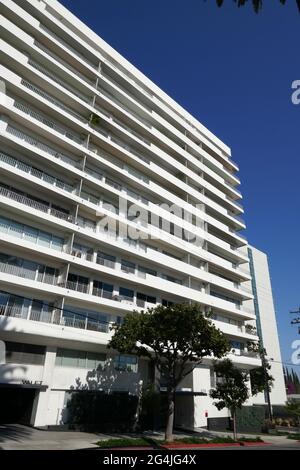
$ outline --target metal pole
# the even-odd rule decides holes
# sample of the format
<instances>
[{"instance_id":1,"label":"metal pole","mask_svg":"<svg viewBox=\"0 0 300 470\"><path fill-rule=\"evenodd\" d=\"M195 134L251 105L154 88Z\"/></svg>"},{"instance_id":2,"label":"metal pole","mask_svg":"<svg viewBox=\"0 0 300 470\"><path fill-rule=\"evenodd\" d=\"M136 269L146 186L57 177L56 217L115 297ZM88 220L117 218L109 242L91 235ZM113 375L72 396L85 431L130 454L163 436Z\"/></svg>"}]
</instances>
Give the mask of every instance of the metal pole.
<instances>
[{"instance_id":1,"label":"metal pole","mask_svg":"<svg viewBox=\"0 0 300 470\"><path fill-rule=\"evenodd\" d=\"M266 350L262 349L260 355L262 362L263 371L264 375L265 389L265 394L267 402L268 414L270 420L272 421L273 419L273 415L271 402L270 395L267 370L267 365L265 355L265 351Z\"/></svg>"}]
</instances>

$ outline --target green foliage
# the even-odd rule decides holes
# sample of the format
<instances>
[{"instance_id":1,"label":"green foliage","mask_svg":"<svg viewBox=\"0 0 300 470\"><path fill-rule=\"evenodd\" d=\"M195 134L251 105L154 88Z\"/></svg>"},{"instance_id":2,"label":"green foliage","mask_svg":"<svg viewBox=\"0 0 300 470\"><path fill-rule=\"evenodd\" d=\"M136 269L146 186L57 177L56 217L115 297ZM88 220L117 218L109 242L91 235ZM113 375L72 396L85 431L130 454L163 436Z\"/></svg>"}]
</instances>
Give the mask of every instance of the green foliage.
<instances>
[{"instance_id":1,"label":"green foliage","mask_svg":"<svg viewBox=\"0 0 300 470\"><path fill-rule=\"evenodd\" d=\"M256 368L251 370L250 373L251 387L251 391L253 396L257 395L257 394L265 391L267 386L268 386L269 391L271 391L273 385L274 379L270 373L268 372L271 368L271 366L267 363L266 362L265 371L263 367Z\"/></svg>"},{"instance_id":2,"label":"green foliage","mask_svg":"<svg viewBox=\"0 0 300 470\"><path fill-rule=\"evenodd\" d=\"M292 434L290 433L287 437L287 439L295 440L300 441L300 433Z\"/></svg>"},{"instance_id":3,"label":"green foliage","mask_svg":"<svg viewBox=\"0 0 300 470\"><path fill-rule=\"evenodd\" d=\"M97 126L99 125L101 120L99 116L93 113L91 113L89 117L89 121L91 125Z\"/></svg>"},{"instance_id":4,"label":"green foliage","mask_svg":"<svg viewBox=\"0 0 300 470\"><path fill-rule=\"evenodd\" d=\"M133 447L160 447L168 443L164 440L159 439L129 438L115 438L111 439L103 440L96 442L97 446L101 448L110 448ZM190 436L192 437L179 438L174 440L174 443L179 444L212 444L235 443L236 441L229 436L218 437L211 439L196 437ZM260 437L253 438L243 437L238 439L241 442L263 442Z\"/></svg>"},{"instance_id":5,"label":"green foliage","mask_svg":"<svg viewBox=\"0 0 300 470\"><path fill-rule=\"evenodd\" d=\"M167 382L167 387L173 388L177 386L184 377L192 371L195 366L200 363L203 357L213 355L217 358L221 358L230 348L225 335L212 324L210 320L205 318L198 304L178 304L167 307L160 305L146 311L129 313L125 318L123 324L114 326L115 333L108 346L122 353L128 353L146 357L152 360Z\"/></svg>"},{"instance_id":6,"label":"green foliage","mask_svg":"<svg viewBox=\"0 0 300 470\"><path fill-rule=\"evenodd\" d=\"M216 443L214 444L221 443L232 443L235 441L229 436L223 437L218 437L211 439L196 437L179 438L174 440L175 443L195 444L199 444Z\"/></svg>"},{"instance_id":7,"label":"green foliage","mask_svg":"<svg viewBox=\"0 0 300 470\"><path fill-rule=\"evenodd\" d=\"M210 396L217 401L213 403L217 408L218 410L222 410L224 407L234 412L237 408L241 408L243 404L249 397L247 384L248 380L247 373L236 367L233 364L228 358L219 362L215 362L214 367L217 377L222 379L217 383L216 388L211 391Z\"/></svg>"},{"instance_id":8,"label":"green foliage","mask_svg":"<svg viewBox=\"0 0 300 470\"><path fill-rule=\"evenodd\" d=\"M252 2L253 8L256 13L257 13L262 9L263 5L263 0L251 0ZM233 0L237 5L239 7L246 5L248 2L248 0ZM224 1L225 0L216 0L217 5L220 7L223 5ZM298 6L299 12L300 10L300 0L296 0L296 5ZM279 1L283 6L286 2L286 0L279 0Z\"/></svg>"},{"instance_id":9,"label":"green foliage","mask_svg":"<svg viewBox=\"0 0 300 470\"><path fill-rule=\"evenodd\" d=\"M295 399L289 399L286 403L286 409L289 413L297 418L300 426L300 401L299 401Z\"/></svg>"},{"instance_id":10,"label":"green foliage","mask_svg":"<svg viewBox=\"0 0 300 470\"><path fill-rule=\"evenodd\" d=\"M173 440L173 432L175 391L178 384L182 381L184 377L191 373L195 366L201 363L203 357L213 355L217 358L221 358L230 348L228 341L223 333L215 327L209 319L205 318L200 306L196 304L175 304L168 307L160 305L146 311L138 312L134 311L126 315L124 322L120 325L114 325L115 332L108 346L124 354L132 354L150 359L160 373L167 390L167 401L168 405L166 425L166 438L169 442Z\"/></svg>"},{"instance_id":11,"label":"green foliage","mask_svg":"<svg viewBox=\"0 0 300 470\"><path fill-rule=\"evenodd\" d=\"M245 436L241 437L239 437L239 441L242 442L265 442L258 436L254 438L243 437Z\"/></svg>"},{"instance_id":12,"label":"green foliage","mask_svg":"<svg viewBox=\"0 0 300 470\"><path fill-rule=\"evenodd\" d=\"M127 432L132 431L135 423L135 417L137 406L138 398L124 393L105 394L98 391L77 391L72 393L71 399L68 404L69 418L70 424L83 430L106 432Z\"/></svg>"},{"instance_id":13,"label":"green foliage","mask_svg":"<svg viewBox=\"0 0 300 470\"><path fill-rule=\"evenodd\" d=\"M145 446L149 446L149 442L146 440L142 438L122 438L118 439L112 439L102 440L97 442L98 447L104 448L125 447Z\"/></svg>"},{"instance_id":14,"label":"green foliage","mask_svg":"<svg viewBox=\"0 0 300 470\"><path fill-rule=\"evenodd\" d=\"M147 388L143 390L141 399L139 419L139 425L142 430L154 430L159 428L166 423L167 407L167 397L159 392L155 390L154 384Z\"/></svg>"}]
</instances>

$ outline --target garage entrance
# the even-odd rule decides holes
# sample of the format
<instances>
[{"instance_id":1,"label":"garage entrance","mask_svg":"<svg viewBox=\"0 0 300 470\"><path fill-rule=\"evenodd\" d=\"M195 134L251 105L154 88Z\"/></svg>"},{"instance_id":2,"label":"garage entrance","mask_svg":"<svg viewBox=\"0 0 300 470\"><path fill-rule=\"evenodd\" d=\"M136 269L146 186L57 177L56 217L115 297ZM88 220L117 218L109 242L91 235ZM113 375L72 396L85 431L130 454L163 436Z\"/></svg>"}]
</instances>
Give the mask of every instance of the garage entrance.
<instances>
[{"instance_id":1,"label":"garage entrance","mask_svg":"<svg viewBox=\"0 0 300 470\"><path fill-rule=\"evenodd\" d=\"M35 397L38 392L35 388L27 388L8 386L3 387L2 388L0 384L0 424L30 424L30 421Z\"/></svg>"}]
</instances>

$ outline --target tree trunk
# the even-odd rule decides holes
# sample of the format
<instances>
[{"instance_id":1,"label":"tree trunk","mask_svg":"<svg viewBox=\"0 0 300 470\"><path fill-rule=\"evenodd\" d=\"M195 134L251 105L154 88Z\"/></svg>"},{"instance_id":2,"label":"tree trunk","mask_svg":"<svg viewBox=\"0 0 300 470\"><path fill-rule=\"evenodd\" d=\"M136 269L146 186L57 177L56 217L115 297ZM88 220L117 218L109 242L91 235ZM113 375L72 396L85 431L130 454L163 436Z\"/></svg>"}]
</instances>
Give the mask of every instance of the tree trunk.
<instances>
[{"instance_id":1,"label":"tree trunk","mask_svg":"<svg viewBox=\"0 0 300 470\"><path fill-rule=\"evenodd\" d=\"M169 390L168 391L168 408L167 419L165 435L165 439L168 443L173 441L173 434L174 414L174 401L175 389L173 388Z\"/></svg>"},{"instance_id":2,"label":"tree trunk","mask_svg":"<svg viewBox=\"0 0 300 470\"><path fill-rule=\"evenodd\" d=\"M234 440L237 441L237 434L236 417L236 410L232 410L233 426L233 430Z\"/></svg>"}]
</instances>

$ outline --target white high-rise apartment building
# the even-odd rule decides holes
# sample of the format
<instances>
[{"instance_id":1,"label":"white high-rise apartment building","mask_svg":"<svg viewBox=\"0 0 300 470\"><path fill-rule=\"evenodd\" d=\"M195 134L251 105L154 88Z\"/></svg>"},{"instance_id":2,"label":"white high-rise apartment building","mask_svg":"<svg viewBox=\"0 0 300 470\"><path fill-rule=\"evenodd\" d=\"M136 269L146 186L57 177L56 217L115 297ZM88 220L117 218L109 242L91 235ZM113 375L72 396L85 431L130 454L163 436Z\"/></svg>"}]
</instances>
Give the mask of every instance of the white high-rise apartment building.
<instances>
[{"instance_id":1,"label":"white high-rise apartment building","mask_svg":"<svg viewBox=\"0 0 300 470\"><path fill-rule=\"evenodd\" d=\"M101 388L108 392L121 390L133 393L153 379L147 363L134 357L117 355L106 349L111 333L109 327L131 310L190 301L203 305L203 311L212 310L214 323L228 335L234 347L229 357L238 365L247 369L260 366L260 359L247 351L247 341L259 339L246 325L255 321L255 312L244 304L253 300L248 267L247 242L240 231L245 229L236 163L231 159L229 148L73 15L55 0L1 0L0 137L0 339L5 342L6 358L0 368L0 395L7 404L5 419L26 421L36 426L58 425L64 422L66 404L72 390L86 385L88 373L104 363L109 371L101 380ZM178 389L177 423L199 426L206 425L206 416L227 416L227 411L218 412L208 395L214 379L209 358ZM173 204L176 210L174 215L167 208ZM136 209L148 217L139 218Z\"/></svg>"}]
</instances>

